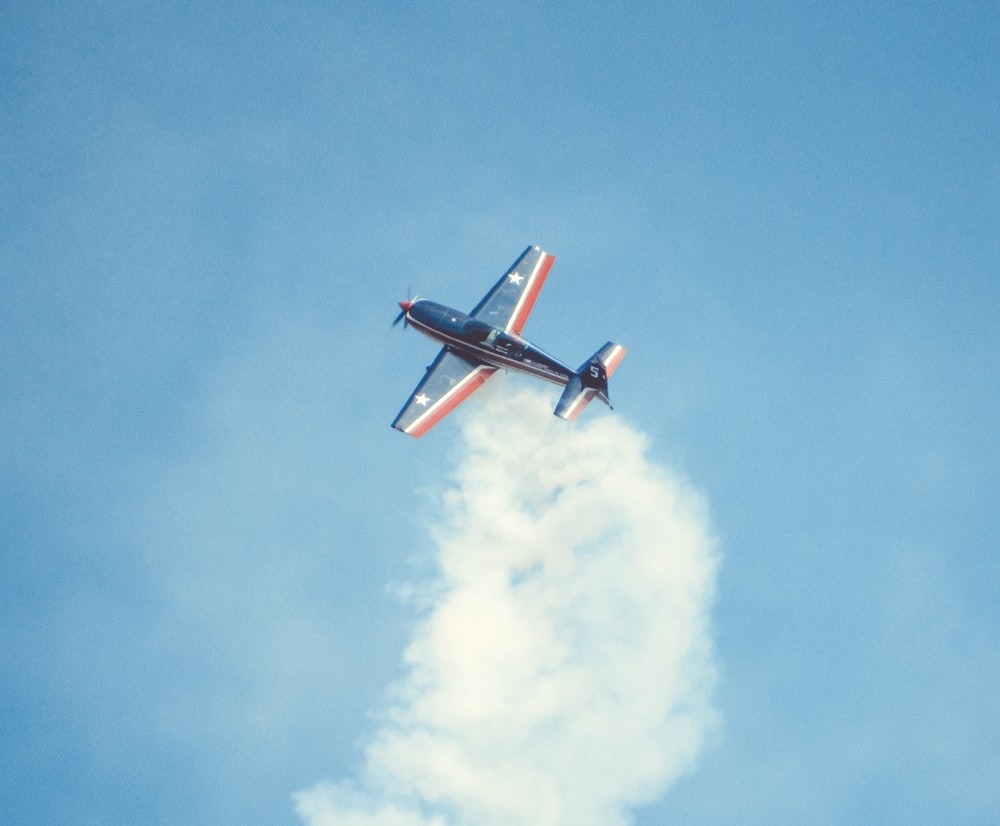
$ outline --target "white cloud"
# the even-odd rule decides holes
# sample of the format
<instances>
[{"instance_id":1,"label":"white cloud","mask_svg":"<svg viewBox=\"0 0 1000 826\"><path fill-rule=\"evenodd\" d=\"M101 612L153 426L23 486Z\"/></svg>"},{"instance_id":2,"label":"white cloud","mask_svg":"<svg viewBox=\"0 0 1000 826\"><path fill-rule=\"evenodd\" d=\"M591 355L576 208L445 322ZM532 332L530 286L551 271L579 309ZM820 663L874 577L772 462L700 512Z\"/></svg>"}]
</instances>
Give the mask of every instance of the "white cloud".
<instances>
[{"instance_id":1,"label":"white cloud","mask_svg":"<svg viewBox=\"0 0 1000 826\"><path fill-rule=\"evenodd\" d=\"M361 792L351 784L323 784L295 795L298 814L311 826L416 824L609 826L626 822L628 808L658 798L677 777L691 769L715 717L710 701L714 680L709 617L717 566L703 502L691 488L644 457L645 439L616 416L595 416L576 426L553 418L549 395L508 385L505 392L461 416L465 451L446 494L438 533L440 576L430 589L429 606L406 652L407 677L392 690L390 705L366 748ZM429 441L428 454L441 451Z\"/></svg>"}]
</instances>

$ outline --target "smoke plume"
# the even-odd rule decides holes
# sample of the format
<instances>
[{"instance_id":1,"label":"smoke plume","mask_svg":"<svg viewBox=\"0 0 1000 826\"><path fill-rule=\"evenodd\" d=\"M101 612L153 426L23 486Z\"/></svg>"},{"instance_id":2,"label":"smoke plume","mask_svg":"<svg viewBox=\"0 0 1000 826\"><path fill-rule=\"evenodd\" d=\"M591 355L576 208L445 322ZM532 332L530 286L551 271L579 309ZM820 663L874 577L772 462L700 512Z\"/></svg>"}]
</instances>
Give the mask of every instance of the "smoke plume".
<instances>
[{"instance_id":1,"label":"smoke plume","mask_svg":"<svg viewBox=\"0 0 1000 826\"><path fill-rule=\"evenodd\" d=\"M461 460L445 493L437 534L439 575L423 594L428 606L405 653L407 676L390 693L388 706L365 749L365 770L355 781L325 782L295 795L296 811L309 826L609 826L627 823L629 808L657 799L680 774L691 770L715 717L710 700L715 676L708 619L717 568L704 503L689 486L645 457L646 439L616 415L602 416L597 409L574 426L553 417L549 395L505 384L504 392L458 415L464 441Z\"/></svg>"}]
</instances>

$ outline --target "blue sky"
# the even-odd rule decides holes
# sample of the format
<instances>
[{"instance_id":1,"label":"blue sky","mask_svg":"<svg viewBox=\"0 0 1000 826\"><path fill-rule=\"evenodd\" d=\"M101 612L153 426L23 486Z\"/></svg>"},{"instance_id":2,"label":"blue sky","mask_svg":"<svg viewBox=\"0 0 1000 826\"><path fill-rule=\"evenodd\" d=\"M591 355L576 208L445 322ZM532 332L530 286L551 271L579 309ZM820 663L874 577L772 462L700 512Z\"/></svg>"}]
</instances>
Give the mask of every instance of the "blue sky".
<instances>
[{"instance_id":1,"label":"blue sky","mask_svg":"<svg viewBox=\"0 0 1000 826\"><path fill-rule=\"evenodd\" d=\"M354 778L421 612L398 593L434 572L445 491L464 460L462 424L484 414L481 405L415 443L387 426L435 352L432 343L388 327L407 289L469 309L529 242L540 244L557 259L525 334L572 364L612 337L630 349L611 386L618 419L649 439L648 459L704 497L720 561L711 618L718 677L711 700L719 717L690 771L633 816L636 823L994 822L1000 812L1000 636L998 538L1000 119L998 12L991 4L425 4L86 5L5 7L0 14L0 264L6 296L0 306L0 805L13 822L136 823L299 823L290 795L323 779Z\"/></svg>"}]
</instances>

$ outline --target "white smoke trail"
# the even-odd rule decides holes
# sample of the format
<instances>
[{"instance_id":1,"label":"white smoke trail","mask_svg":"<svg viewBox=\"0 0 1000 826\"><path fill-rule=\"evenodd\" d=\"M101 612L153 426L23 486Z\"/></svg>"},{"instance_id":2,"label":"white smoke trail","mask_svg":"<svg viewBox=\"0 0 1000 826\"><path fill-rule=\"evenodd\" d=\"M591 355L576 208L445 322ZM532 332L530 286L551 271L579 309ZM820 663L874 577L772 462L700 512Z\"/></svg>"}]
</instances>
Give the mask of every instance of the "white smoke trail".
<instances>
[{"instance_id":1,"label":"white smoke trail","mask_svg":"<svg viewBox=\"0 0 1000 826\"><path fill-rule=\"evenodd\" d=\"M715 716L710 702L714 679L709 620L716 568L704 505L691 489L644 457L645 439L616 416L597 416L573 426L551 415L551 399L535 390L516 390L508 384L505 393L462 418L465 450L452 487L444 496L445 519L440 531L440 579L405 656L409 674L394 691L391 706L365 752L365 775L358 782L324 783L295 795L297 813L311 826L611 826L627 822L628 808L658 798L679 775L691 769Z\"/></svg>"}]
</instances>

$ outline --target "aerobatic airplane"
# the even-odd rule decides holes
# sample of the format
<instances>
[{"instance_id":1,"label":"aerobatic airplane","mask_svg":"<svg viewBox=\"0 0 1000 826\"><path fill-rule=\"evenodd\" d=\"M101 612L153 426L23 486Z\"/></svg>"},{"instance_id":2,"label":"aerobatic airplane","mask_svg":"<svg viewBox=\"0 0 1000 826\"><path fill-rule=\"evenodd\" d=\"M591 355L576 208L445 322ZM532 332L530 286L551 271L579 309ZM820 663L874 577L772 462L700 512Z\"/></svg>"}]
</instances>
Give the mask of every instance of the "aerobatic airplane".
<instances>
[{"instance_id":1,"label":"aerobatic airplane","mask_svg":"<svg viewBox=\"0 0 1000 826\"><path fill-rule=\"evenodd\" d=\"M554 410L555 416L573 420L595 396L610 406L607 383L627 351L620 345L608 342L575 371L520 336L555 258L535 246L527 249L469 314L423 299L398 302L401 310L392 326L401 320L444 346L392 424L393 428L420 438L445 417L499 369L522 372L566 387Z\"/></svg>"}]
</instances>

